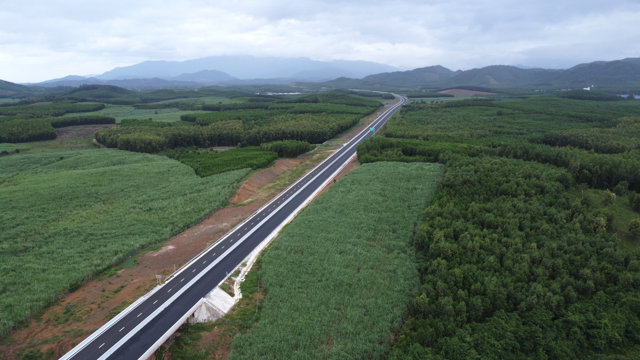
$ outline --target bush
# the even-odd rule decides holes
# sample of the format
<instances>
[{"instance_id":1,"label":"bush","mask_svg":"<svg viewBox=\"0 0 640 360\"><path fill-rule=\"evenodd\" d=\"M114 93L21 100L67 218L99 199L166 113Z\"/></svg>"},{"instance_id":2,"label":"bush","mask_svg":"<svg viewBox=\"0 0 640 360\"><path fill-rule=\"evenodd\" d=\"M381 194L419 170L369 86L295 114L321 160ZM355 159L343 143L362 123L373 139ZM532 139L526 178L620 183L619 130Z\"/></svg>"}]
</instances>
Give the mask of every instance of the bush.
<instances>
[{"instance_id":1,"label":"bush","mask_svg":"<svg viewBox=\"0 0 640 360\"><path fill-rule=\"evenodd\" d=\"M64 117L51 119L51 125L55 128L59 128L69 126L82 125L105 124L115 124L116 122L115 118L106 116L93 115L93 116Z\"/></svg>"},{"instance_id":2,"label":"bush","mask_svg":"<svg viewBox=\"0 0 640 360\"><path fill-rule=\"evenodd\" d=\"M634 219L630 221L629 226L629 231L633 236L635 240L640 240L640 218L636 219Z\"/></svg>"},{"instance_id":3,"label":"bush","mask_svg":"<svg viewBox=\"0 0 640 360\"><path fill-rule=\"evenodd\" d=\"M288 140L283 140L281 141L276 141L267 143L263 143L260 145L260 149L265 151L269 151L276 152L279 157L294 157L312 150L315 147L306 141Z\"/></svg>"},{"instance_id":4,"label":"bush","mask_svg":"<svg viewBox=\"0 0 640 360\"><path fill-rule=\"evenodd\" d=\"M167 148L167 142L164 138L154 135L137 133L139 134L129 134L120 136L117 141L117 149L148 153L155 153Z\"/></svg>"},{"instance_id":5,"label":"bush","mask_svg":"<svg viewBox=\"0 0 640 360\"><path fill-rule=\"evenodd\" d=\"M56 139L56 131L48 120L40 119L16 119L14 120L0 122L0 143L5 142L12 143L45 140Z\"/></svg>"}]
</instances>

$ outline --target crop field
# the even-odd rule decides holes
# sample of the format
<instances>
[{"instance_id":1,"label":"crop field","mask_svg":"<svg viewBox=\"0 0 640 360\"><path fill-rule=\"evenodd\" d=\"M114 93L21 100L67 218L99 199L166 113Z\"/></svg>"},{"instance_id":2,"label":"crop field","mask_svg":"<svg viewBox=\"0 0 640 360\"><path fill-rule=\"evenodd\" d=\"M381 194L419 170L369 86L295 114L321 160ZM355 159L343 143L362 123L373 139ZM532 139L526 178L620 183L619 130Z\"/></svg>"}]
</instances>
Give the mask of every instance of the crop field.
<instances>
[{"instance_id":1,"label":"crop field","mask_svg":"<svg viewBox=\"0 0 640 360\"><path fill-rule=\"evenodd\" d=\"M25 145L8 143L0 143L0 155L11 154L11 153L20 152L20 151L29 149L29 147Z\"/></svg>"},{"instance_id":2,"label":"crop field","mask_svg":"<svg viewBox=\"0 0 640 360\"><path fill-rule=\"evenodd\" d=\"M357 149L360 162L391 161L419 162L436 161L447 167L440 189L425 212L425 218L416 230L413 242L420 275L420 284L409 307L409 313L390 353L390 359L547 359L578 359L593 358L637 359L640 352L640 209L640 101L583 100L546 96L539 96L516 100L471 100L434 104L412 104L403 108L383 129L384 137L370 138Z\"/></svg>"},{"instance_id":3,"label":"crop field","mask_svg":"<svg viewBox=\"0 0 640 360\"><path fill-rule=\"evenodd\" d=\"M218 152L210 149L188 149L170 150L165 152L166 155L192 167L198 175L203 177L228 171L246 168L256 169L266 167L273 163L278 157L277 152L261 150L259 147L243 147Z\"/></svg>"},{"instance_id":4,"label":"crop field","mask_svg":"<svg viewBox=\"0 0 640 360\"><path fill-rule=\"evenodd\" d=\"M20 154L0 157L0 273L0 333L4 333L19 322L50 303L66 291L74 289L89 277L123 260L134 251L148 245L162 241L191 225L212 211L224 205L249 170L236 170L204 178L198 177L190 167L162 156L133 153L116 150L102 149L70 152Z\"/></svg>"},{"instance_id":5,"label":"crop field","mask_svg":"<svg viewBox=\"0 0 640 360\"><path fill-rule=\"evenodd\" d=\"M96 115L107 116L115 118L118 123L124 119L152 119L153 121L166 122L179 122L182 115L195 113L193 110L187 111L176 108L139 109L131 105L107 105L104 109L89 113L91 115Z\"/></svg>"},{"instance_id":6,"label":"crop field","mask_svg":"<svg viewBox=\"0 0 640 360\"><path fill-rule=\"evenodd\" d=\"M364 165L354 170L311 204L287 227L262 256L262 264L258 275L264 284L267 294L258 320L247 333L240 334L233 341L231 359L358 358L384 358L389 352L391 335L399 329L407 304L419 282L413 251L410 244L416 222L421 221L422 211L434 194L444 168L438 164L424 164L379 163Z\"/></svg>"}]
</instances>

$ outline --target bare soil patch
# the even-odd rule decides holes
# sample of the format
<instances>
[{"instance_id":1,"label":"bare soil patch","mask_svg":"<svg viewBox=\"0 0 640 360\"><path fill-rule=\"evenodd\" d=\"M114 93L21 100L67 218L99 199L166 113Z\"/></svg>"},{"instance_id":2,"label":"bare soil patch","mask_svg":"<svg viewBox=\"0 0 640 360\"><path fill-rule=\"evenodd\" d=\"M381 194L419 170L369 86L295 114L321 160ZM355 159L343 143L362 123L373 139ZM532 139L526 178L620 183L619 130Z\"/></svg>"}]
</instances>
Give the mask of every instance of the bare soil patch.
<instances>
[{"instance_id":1,"label":"bare soil patch","mask_svg":"<svg viewBox=\"0 0 640 360\"><path fill-rule=\"evenodd\" d=\"M495 93L490 92L478 91L463 89L449 89L447 90L439 91L439 93L446 94L448 94L456 96L465 96L484 95L494 95Z\"/></svg>"}]
</instances>

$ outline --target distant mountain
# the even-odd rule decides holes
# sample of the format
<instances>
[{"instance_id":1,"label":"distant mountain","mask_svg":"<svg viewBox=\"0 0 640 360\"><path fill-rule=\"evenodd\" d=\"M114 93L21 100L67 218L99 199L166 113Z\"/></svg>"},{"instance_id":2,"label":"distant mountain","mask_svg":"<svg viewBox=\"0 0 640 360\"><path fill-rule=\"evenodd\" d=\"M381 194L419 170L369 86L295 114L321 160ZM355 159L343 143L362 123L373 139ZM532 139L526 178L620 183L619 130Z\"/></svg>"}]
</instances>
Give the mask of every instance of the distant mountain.
<instances>
[{"instance_id":1,"label":"distant mountain","mask_svg":"<svg viewBox=\"0 0 640 360\"><path fill-rule=\"evenodd\" d=\"M441 66L435 66L406 71L402 71L372 75L359 79L341 78L321 84L333 88L397 89L445 88L459 86L470 86L494 88L580 88L592 85L602 88L616 89L627 88L640 88L640 57L613 61L602 61L578 65L567 70L541 69L534 68L524 69L512 66L496 65L463 71L452 71Z\"/></svg>"},{"instance_id":2,"label":"distant mountain","mask_svg":"<svg viewBox=\"0 0 640 360\"><path fill-rule=\"evenodd\" d=\"M185 81L199 83L211 84L215 84L232 83L237 82L237 79L223 72L215 70L202 70L194 73L182 74L172 78L172 80L177 81Z\"/></svg>"},{"instance_id":3,"label":"distant mountain","mask_svg":"<svg viewBox=\"0 0 640 360\"><path fill-rule=\"evenodd\" d=\"M517 87L525 86L529 87L534 86L546 86L559 74L558 70L538 69L523 69L512 66L498 65L495 65L482 68L463 71L458 73L450 79L449 84L453 86L460 85L467 85L489 87L512 87L517 84Z\"/></svg>"},{"instance_id":4,"label":"distant mountain","mask_svg":"<svg viewBox=\"0 0 640 360\"><path fill-rule=\"evenodd\" d=\"M214 56L184 61L148 61L129 66L116 68L96 77L101 80L152 78L170 79L186 74L198 73L204 70L213 70L225 73L232 77L243 80L262 78L263 79L288 79L301 81L310 80L325 80L343 76L358 78L372 74L396 70L390 66L371 62L338 60L334 61L317 61L304 58L286 58L243 56Z\"/></svg>"},{"instance_id":5,"label":"distant mountain","mask_svg":"<svg viewBox=\"0 0 640 360\"><path fill-rule=\"evenodd\" d=\"M360 80L352 81L354 79L338 79L334 80L333 85L343 84L348 88L362 87L373 88L418 88L426 84L435 84L445 82L452 78L457 73L439 65L415 69L408 71L400 71L371 75Z\"/></svg>"},{"instance_id":6,"label":"distant mountain","mask_svg":"<svg viewBox=\"0 0 640 360\"><path fill-rule=\"evenodd\" d=\"M587 86L592 84L602 87L634 87L640 85L640 58L629 58L627 59L605 62L601 61L578 65L564 71L558 80L563 81L568 85L574 85L578 86L583 85Z\"/></svg>"},{"instance_id":7,"label":"distant mountain","mask_svg":"<svg viewBox=\"0 0 640 360\"><path fill-rule=\"evenodd\" d=\"M178 62L162 61L149 61L127 67L117 68L100 75L88 78L76 76L70 76L33 85L43 88L78 86L88 84L113 85L134 90L144 90L166 88L195 88L214 85L249 85L305 83L314 88L326 87L331 88L386 90L438 89L455 87L516 88L541 89L580 88L592 85L613 91L640 89L640 58L630 58L612 61L600 61L578 65L565 70L529 68L501 65L495 65L463 71L453 71L442 66L430 66L407 71L389 71L390 66L358 61L337 61L323 62L300 58L263 58L247 56L218 56ZM20 85L3 82L0 86L0 97L31 90ZM381 70L377 73L371 74L373 70Z\"/></svg>"}]
</instances>

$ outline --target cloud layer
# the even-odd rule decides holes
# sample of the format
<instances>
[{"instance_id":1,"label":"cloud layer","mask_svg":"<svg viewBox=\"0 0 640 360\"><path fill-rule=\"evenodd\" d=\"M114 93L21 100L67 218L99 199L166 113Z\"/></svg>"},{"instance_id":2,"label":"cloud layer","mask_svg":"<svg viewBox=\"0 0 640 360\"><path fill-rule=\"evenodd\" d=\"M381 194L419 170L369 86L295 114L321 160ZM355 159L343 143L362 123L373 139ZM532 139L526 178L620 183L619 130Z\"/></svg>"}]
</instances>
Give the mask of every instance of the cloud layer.
<instances>
[{"instance_id":1,"label":"cloud layer","mask_svg":"<svg viewBox=\"0 0 640 360\"><path fill-rule=\"evenodd\" d=\"M600 0L519 2L503 0L430 0L344 1L330 0L266 1L248 0L230 1L223 4L202 0L168 1L77 0L47 1L5 1L0 8L0 79L17 82L39 81L72 74L83 75L101 73L114 67L128 65L146 60L181 60L213 55L244 54L265 56L307 57L320 60L343 59L375 61L407 69L438 64L454 69L465 69L493 64L511 64L545 67L568 67L581 62L640 56L640 28L636 25L640 15L640 5L636 0L604 2Z\"/></svg>"}]
</instances>

